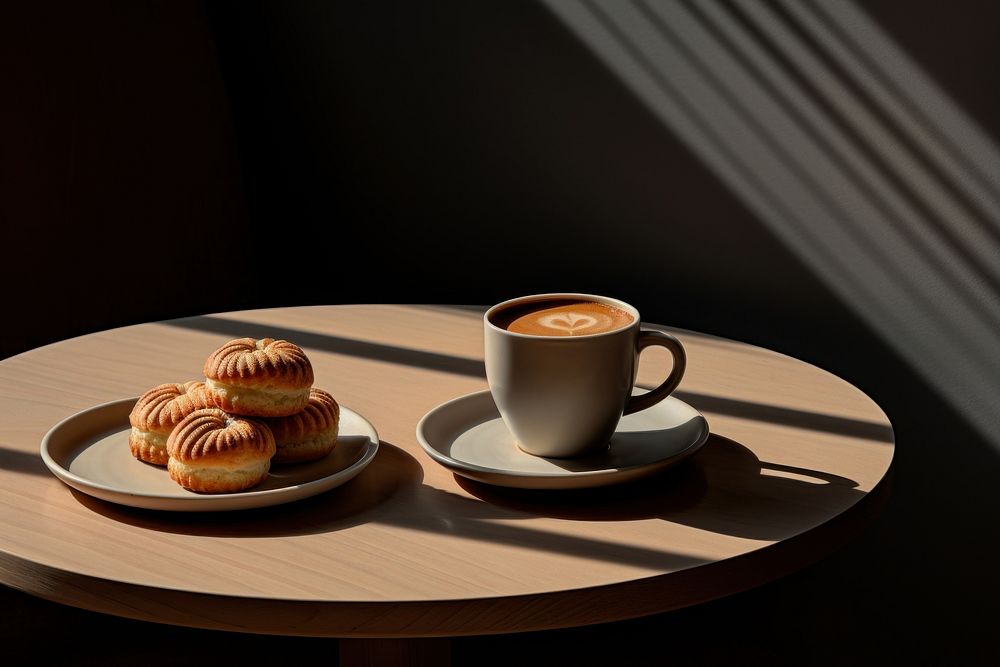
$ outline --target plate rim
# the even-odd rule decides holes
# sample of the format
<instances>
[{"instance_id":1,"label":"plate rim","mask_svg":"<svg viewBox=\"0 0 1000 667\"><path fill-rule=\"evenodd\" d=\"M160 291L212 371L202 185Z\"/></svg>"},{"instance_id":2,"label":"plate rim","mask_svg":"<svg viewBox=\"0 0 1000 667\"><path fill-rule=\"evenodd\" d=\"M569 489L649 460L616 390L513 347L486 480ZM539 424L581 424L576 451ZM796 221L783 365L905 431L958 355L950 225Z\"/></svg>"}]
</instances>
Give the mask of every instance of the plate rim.
<instances>
[{"instance_id":1,"label":"plate rim","mask_svg":"<svg viewBox=\"0 0 1000 667\"><path fill-rule=\"evenodd\" d=\"M44 464L55 477L70 487L99 499L120 504L128 504L90 493L88 488L107 494L204 507L214 505L227 505L240 504L240 508L228 507L217 507L219 511L230 509L250 509L261 506L251 504L254 499L271 499L277 496L294 494L309 491L334 477L352 472L356 475L371 463L380 448L380 439L374 425L362 414L339 403L342 413L348 412L361 420L370 432L367 445L361 456L348 467L326 476L300 484L266 490L206 495L178 496L139 492L106 485L80 476L62 466L50 453L49 444L55 433L70 422L83 417L89 413L108 410L119 405L134 405L140 396L129 398L114 399L79 410L62 419L51 427L40 440L39 451ZM165 508L151 508L145 505L128 505L135 507L165 511L190 511L190 509ZM297 495L288 502L308 497L313 494ZM250 504L242 505L239 501L245 501Z\"/></svg>"},{"instance_id":2,"label":"plate rim","mask_svg":"<svg viewBox=\"0 0 1000 667\"><path fill-rule=\"evenodd\" d=\"M655 467L659 464L678 457L682 460L687 458L703 447L711 434L707 420L701 412L686 402L669 395L665 400L673 400L689 409L702 420L704 427L700 436L696 441L673 456L661 461L618 468L562 473L532 472L528 471L522 472L510 469L492 468L464 462L444 454L429 444L423 434L425 423L455 403L485 398L487 394L492 403L492 395L490 389L466 393L441 403L425 413L416 426L416 437L422 449L436 462L460 474L464 471L519 478L562 480L586 478L600 478L612 476L626 476L631 472Z\"/></svg>"}]
</instances>

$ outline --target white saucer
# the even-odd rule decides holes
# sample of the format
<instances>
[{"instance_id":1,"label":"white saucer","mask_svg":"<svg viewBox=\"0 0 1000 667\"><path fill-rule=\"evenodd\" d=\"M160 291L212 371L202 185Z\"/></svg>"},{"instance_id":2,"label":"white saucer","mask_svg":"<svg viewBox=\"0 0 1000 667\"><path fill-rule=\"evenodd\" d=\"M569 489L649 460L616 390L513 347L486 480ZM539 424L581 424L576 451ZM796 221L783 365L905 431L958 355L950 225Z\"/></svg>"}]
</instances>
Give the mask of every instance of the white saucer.
<instances>
[{"instance_id":1,"label":"white saucer","mask_svg":"<svg viewBox=\"0 0 1000 667\"><path fill-rule=\"evenodd\" d=\"M698 411L678 399L670 397L648 409L623 417L607 451L582 459L560 459L537 457L524 452L516 446L514 439L502 420L489 391L482 391L453 399L429 411L417 425L416 436L424 450L436 461L461 476L494 485L533 489L564 489L594 487L620 483L653 474L678 463L696 452L706 442L709 432L707 421Z\"/></svg>"},{"instance_id":2,"label":"white saucer","mask_svg":"<svg viewBox=\"0 0 1000 667\"><path fill-rule=\"evenodd\" d=\"M294 465L272 466L268 478L258 486L239 493L210 495L198 494L184 489L170 479L165 468L144 463L132 457L128 444L130 411L137 401L137 397L102 404L74 414L53 427L41 441L41 455L45 464L54 475L68 485L84 493L107 501L141 508L177 511L215 511L254 508L286 503L312 496L344 484L362 471L374 458L379 446L379 438L373 426L361 415L341 405L338 442L333 452L319 461Z\"/></svg>"}]
</instances>

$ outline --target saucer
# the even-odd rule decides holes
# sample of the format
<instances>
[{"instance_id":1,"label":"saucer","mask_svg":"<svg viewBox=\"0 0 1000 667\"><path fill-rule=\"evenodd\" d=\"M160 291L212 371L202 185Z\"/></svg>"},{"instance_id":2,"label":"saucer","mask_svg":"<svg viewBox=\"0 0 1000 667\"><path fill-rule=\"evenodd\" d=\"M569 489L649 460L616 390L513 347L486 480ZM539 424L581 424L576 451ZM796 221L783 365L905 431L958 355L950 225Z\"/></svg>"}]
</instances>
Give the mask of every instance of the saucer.
<instances>
[{"instance_id":1,"label":"saucer","mask_svg":"<svg viewBox=\"0 0 1000 667\"><path fill-rule=\"evenodd\" d=\"M647 409L622 418L607 450L584 458L562 459L538 457L521 451L500 416L489 390L466 395L449 401L428 412L417 425L416 434L418 441L431 458L460 476L494 485L531 489L569 489L604 486L628 481L656 473L680 462L698 451L708 438L708 423L698 411L678 399L670 397Z\"/></svg>"}]
</instances>

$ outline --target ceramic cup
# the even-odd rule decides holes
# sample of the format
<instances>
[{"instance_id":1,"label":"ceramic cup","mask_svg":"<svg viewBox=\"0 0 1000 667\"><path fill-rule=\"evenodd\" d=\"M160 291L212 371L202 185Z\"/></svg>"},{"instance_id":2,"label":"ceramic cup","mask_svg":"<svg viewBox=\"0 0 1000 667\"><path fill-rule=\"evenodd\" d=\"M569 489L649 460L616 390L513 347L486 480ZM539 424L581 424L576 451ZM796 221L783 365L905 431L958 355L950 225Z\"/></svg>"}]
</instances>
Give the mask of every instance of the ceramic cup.
<instances>
[{"instance_id":1,"label":"ceramic cup","mask_svg":"<svg viewBox=\"0 0 1000 667\"><path fill-rule=\"evenodd\" d=\"M616 299L590 294L554 293L527 296L505 301L490 308L484 316L486 374L490 390L504 422L523 451L537 456L561 458L586 456L596 453L607 446L622 416L650 407L667 397L680 383L686 364L686 355L681 344L674 336L658 331L641 329L639 312L633 306ZM495 316L510 308L548 300L581 300L607 304L631 314L632 322L620 328L596 334L572 336L543 336L511 332L497 325ZM640 351L655 344L667 348L673 356L673 367L668 377L655 389L642 395L632 396Z\"/></svg>"}]
</instances>

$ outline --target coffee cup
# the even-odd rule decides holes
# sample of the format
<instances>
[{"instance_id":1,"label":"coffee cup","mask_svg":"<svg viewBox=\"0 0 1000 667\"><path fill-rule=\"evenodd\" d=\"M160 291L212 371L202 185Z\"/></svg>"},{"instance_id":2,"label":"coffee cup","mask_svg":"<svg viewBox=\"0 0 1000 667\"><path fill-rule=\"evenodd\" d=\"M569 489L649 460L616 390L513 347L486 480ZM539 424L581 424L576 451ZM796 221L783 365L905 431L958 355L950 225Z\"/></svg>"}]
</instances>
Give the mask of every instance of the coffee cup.
<instances>
[{"instance_id":1,"label":"coffee cup","mask_svg":"<svg viewBox=\"0 0 1000 667\"><path fill-rule=\"evenodd\" d=\"M679 385L687 363L683 346L674 336L660 331L641 329L639 312L631 305L610 297L575 293L554 293L519 297L495 305L484 314L485 362L488 383L501 417L523 451L538 456L560 458L587 456L606 448L622 416L650 407L667 397ZM632 395L641 350L654 345L665 347L673 355L673 367L667 379L649 393Z\"/></svg>"}]
</instances>

